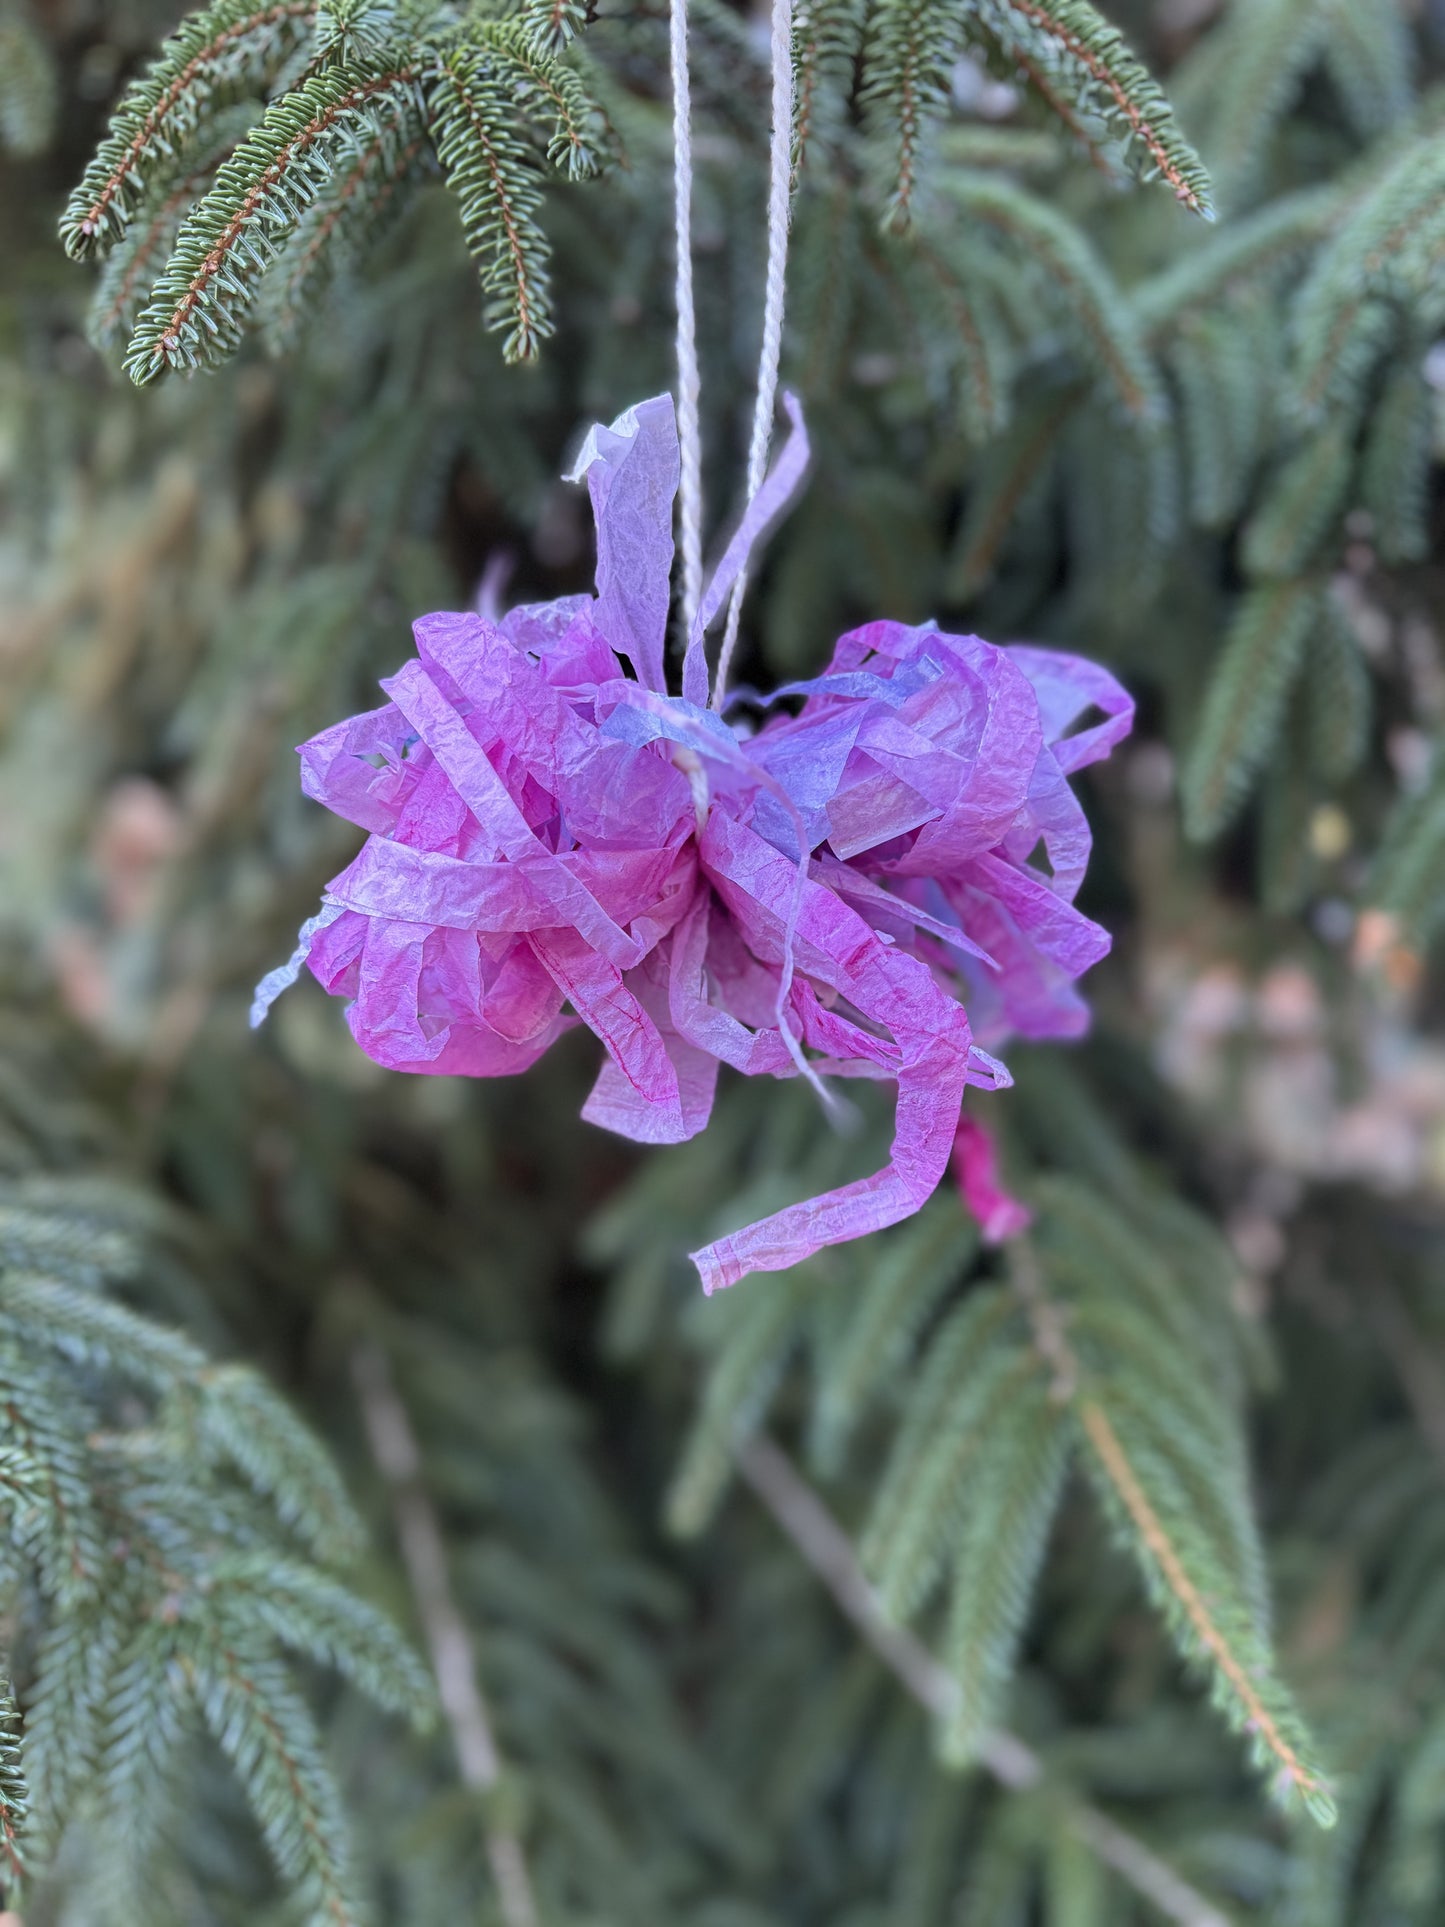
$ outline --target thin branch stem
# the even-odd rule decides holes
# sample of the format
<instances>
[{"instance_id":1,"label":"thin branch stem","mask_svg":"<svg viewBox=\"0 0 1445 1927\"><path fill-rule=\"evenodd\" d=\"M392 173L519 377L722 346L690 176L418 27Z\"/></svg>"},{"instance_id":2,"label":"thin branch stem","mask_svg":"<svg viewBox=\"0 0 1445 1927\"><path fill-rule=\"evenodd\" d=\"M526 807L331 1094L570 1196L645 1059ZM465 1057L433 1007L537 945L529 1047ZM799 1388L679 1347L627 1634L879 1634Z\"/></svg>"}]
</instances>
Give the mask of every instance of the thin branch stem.
<instances>
[{"instance_id":1,"label":"thin branch stem","mask_svg":"<svg viewBox=\"0 0 1445 1927\"><path fill-rule=\"evenodd\" d=\"M852 1542L784 1452L767 1437L754 1437L737 1448L736 1460L742 1476L863 1638L921 1706L940 1720L951 1712L958 1690L953 1677L913 1635L889 1622L857 1559ZM1092 1805L1070 1798L1064 1808L1068 1825L1104 1863L1179 1927L1232 1927L1228 1917L1152 1852L1145 1844ZM1003 1786L1020 1792L1043 1784L1046 1765L1030 1747L1009 1732L996 1730L985 1737L980 1754L981 1764Z\"/></svg>"},{"instance_id":2,"label":"thin branch stem","mask_svg":"<svg viewBox=\"0 0 1445 1927\"><path fill-rule=\"evenodd\" d=\"M485 1794L497 1785L503 1768L478 1676L467 1626L453 1596L442 1530L423 1480L421 1455L406 1407L397 1393L386 1354L375 1344L362 1343L352 1352L351 1370L373 1459L390 1493L397 1537L431 1658L443 1715L450 1730L460 1776L466 1787ZM538 1915L522 1847L514 1834L487 1820L484 1840L506 1927L538 1927Z\"/></svg>"}]
</instances>

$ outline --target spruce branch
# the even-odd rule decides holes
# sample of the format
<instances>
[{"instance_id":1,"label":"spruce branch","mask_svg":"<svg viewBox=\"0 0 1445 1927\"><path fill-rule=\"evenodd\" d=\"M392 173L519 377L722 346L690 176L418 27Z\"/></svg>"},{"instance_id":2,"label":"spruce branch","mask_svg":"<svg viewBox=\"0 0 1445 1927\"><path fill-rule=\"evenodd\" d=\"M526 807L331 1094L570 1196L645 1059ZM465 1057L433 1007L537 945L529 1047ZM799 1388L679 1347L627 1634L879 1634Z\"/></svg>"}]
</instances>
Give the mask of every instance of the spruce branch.
<instances>
[{"instance_id":1,"label":"spruce branch","mask_svg":"<svg viewBox=\"0 0 1445 1927\"><path fill-rule=\"evenodd\" d=\"M1203 841L1221 832L1237 815L1281 725L1289 692L1299 671L1308 639L1320 620L1321 583L1315 577L1303 577L1265 584L1249 591L1239 604L1205 698L1204 709L1182 777L1185 826L1190 837Z\"/></svg>"},{"instance_id":2,"label":"spruce branch","mask_svg":"<svg viewBox=\"0 0 1445 1927\"><path fill-rule=\"evenodd\" d=\"M532 359L552 329L547 286L548 244L536 220L541 206L541 175L529 143L516 131L513 88L516 82L488 52L463 45L442 56L429 90L428 105L436 147L448 182L459 203L468 246L477 260L483 293L490 298L484 316L487 327L504 333L503 353L508 362Z\"/></svg>"},{"instance_id":3,"label":"spruce branch","mask_svg":"<svg viewBox=\"0 0 1445 1927\"><path fill-rule=\"evenodd\" d=\"M287 1403L256 1370L240 1364L209 1365L198 1376L196 1392L181 1395L172 1411L179 1435L204 1463L234 1466L252 1490L272 1503L280 1520L319 1558L342 1565L356 1558L367 1536L332 1457Z\"/></svg>"},{"instance_id":4,"label":"spruce branch","mask_svg":"<svg viewBox=\"0 0 1445 1927\"><path fill-rule=\"evenodd\" d=\"M954 171L941 185L943 197L969 222L1000 239L1030 270L1040 293L1062 319L1066 317L1087 347L1087 353L1125 418L1143 423L1160 418L1164 404L1158 376L1120 293L1104 265L1077 230L1043 200L989 174Z\"/></svg>"},{"instance_id":5,"label":"spruce branch","mask_svg":"<svg viewBox=\"0 0 1445 1927\"><path fill-rule=\"evenodd\" d=\"M827 120L832 97L847 92L862 47L868 0L799 0L793 18L794 82L794 132L793 159L795 183L804 166L813 140Z\"/></svg>"},{"instance_id":6,"label":"spruce branch","mask_svg":"<svg viewBox=\"0 0 1445 1927\"><path fill-rule=\"evenodd\" d=\"M291 347L320 306L325 291L346 262L377 242L402 211L404 191L433 167L429 142L418 112L407 102L399 129L379 132L343 167L339 167L305 212L274 265L261 282L259 301L262 326L270 345L278 351Z\"/></svg>"},{"instance_id":7,"label":"spruce branch","mask_svg":"<svg viewBox=\"0 0 1445 1927\"><path fill-rule=\"evenodd\" d=\"M11 1889L24 1878L26 1870L21 1850L30 1808L21 1735L21 1719L9 1678L0 1678L0 1870L0 1878Z\"/></svg>"},{"instance_id":8,"label":"spruce branch","mask_svg":"<svg viewBox=\"0 0 1445 1927\"><path fill-rule=\"evenodd\" d=\"M1307 737L1311 771L1321 782L1332 785L1346 781L1360 767L1368 752L1374 703L1370 674L1354 626L1336 594L1331 589L1323 598L1320 623L1313 639L1305 681Z\"/></svg>"},{"instance_id":9,"label":"spruce branch","mask_svg":"<svg viewBox=\"0 0 1445 1927\"><path fill-rule=\"evenodd\" d=\"M222 168L213 188L185 221L169 263L135 329L126 360L127 373L140 385L168 368L215 366L239 345L244 314L255 299L259 276L332 173L337 154L392 130L414 95L417 74L409 67L392 65L373 72L362 66L338 66L313 75L269 108L260 124Z\"/></svg>"},{"instance_id":10,"label":"spruce branch","mask_svg":"<svg viewBox=\"0 0 1445 1927\"><path fill-rule=\"evenodd\" d=\"M1297 1794L1321 1826L1333 1826L1336 1811L1330 1787L1309 1756L1310 1741L1274 1670L1259 1598L1259 1560L1252 1523L1241 1522L1251 1545L1238 1546L1238 1532L1211 1533L1200 1515L1198 1496L1179 1475L1178 1463L1192 1461L1189 1429L1166 1392L1167 1423L1159 1424L1157 1389L1147 1377L1148 1391L1131 1400L1128 1385L1141 1379L1106 1348L1102 1359L1082 1320L1088 1298L1063 1303L1050 1291L1043 1264L1068 1249L1056 1236L1038 1252L1030 1238L1016 1239L1010 1247L1010 1280L1029 1317L1039 1353L1052 1370L1054 1396L1072 1409L1088 1450L1085 1460L1107 1509L1143 1570L1146 1582L1183 1654L1206 1664L1215 1699L1234 1728L1248 1735L1255 1758L1271 1769L1280 1795ZM1202 1458L1217 1465L1221 1457L1212 1439L1204 1440ZM1040 1233L1047 1240L1052 1227L1044 1216Z\"/></svg>"},{"instance_id":11,"label":"spruce branch","mask_svg":"<svg viewBox=\"0 0 1445 1927\"><path fill-rule=\"evenodd\" d=\"M244 107L236 111L245 117L246 125L223 137L194 167L181 170L175 179L165 184L132 221L122 239L107 253L87 320L88 337L100 349L110 349L131 337L143 301L168 260L187 211L211 185L216 171L249 129L252 117Z\"/></svg>"},{"instance_id":12,"label":"spruce branch","mask_svg":"<svg viewBox=\"0 0 1445 1927\"><path fill-rule=\"evenodd\" d=\"M1328 1784L1306 1756L1294 1722L1260 1686L1261 1667L1230 1634L1213 1603L1191 1573L1186 1556L1154 1507L1138 1470L1101 1403L1085 1397L1079 1404L1079 1421L1112 1491L1116 1494L1165 1595L1172 1600L1192 1642L1217 1671L1238 1711L1237 1720L1251 1736L1257 1749L1274 1763L1282 1790L1298 1794L1314 1818L1325 1826L1333 1825L1337 1811Z\"/></svg>"},{"instance_id":13,"label":"spruce branch","mask_svg":"<svg viewBox=\"0 0 1445 1927\"><path fill-rule=\"evenodd\" d=\"M1445 146L1432 130L1408 142L1395 160L1361 195L1316 260L1296 302L1292 324L1297 349L1291 400L1301 420L1311 422L1352 412L1380 358L1392 341L1401 316L1417 310L1435 326L1434 303L1441 259L1445 252Z\"/></svg>"},{"instance_id":14,"label":"spruce branch","mask_svg":"<svg viewBox=\"0 0 1445 1927\"><path fill-rule=\"evenodd\" d=\"M70 200L60 226L68 252L77 260L120 239L147 187L150 171L159 159L170 162L185 149L201 122L220 107L249 94L257 94L307 36L317 0L279 0L258 9L253 0L217 0L217 4L185 20L146 74L127 91L113 117L110 130Z\"/></svg>"},{"instance_id":15,"label":"spruce branch","mask_svg":"<svg viewBox=\"0 0 1445 1927\"><path fill-rule=\"evenodd\" d=\"M476 28L468 44L495 67L496 76L525 115L545 135L548 162L571 181L593 178L599 171L609 130L575 70L539 48L518 24L499 21Z\"/></svg>"},{"instance_id":16,"label":"spruce branch","mask_svg":"<svg viewBox=\"0 0 1445 1927\"><path fill-rule=\"evenodd\" d=\"M1429 776L1417 791L1403 793L1391 814L1372 868L1369 886L1370 900L1397 919L1408 941L1421 947L1445 924L1445 745L1436 741Z\"/></svg>"},{"instance_id":17,"label":"spruce branch","mask_svg":"<svg viewBox=\"0 0 1445 1927\"><path fill-rule=\"evenodd\" d=\"M996 1310L975 1293L931 1348L914 1410L929 1410L933 1424L906 1422L879 1488L863 1544L867 1568L876 1575L883 1609L898 1620L909 1618L924 1605L947 1567L950 1553L974 1505L983 1470L994 1442L1020 1408L1032 1409L1041 1376L1037 1358L1008 1322L985 1338L988 1323L996 1321ZM976 1304L978 1317L967 1316Z\"/></svg>"},{"instance_id":18,"label":"spruce branch","mask_svg":"<svg viewBox=\"0 0 1445 1927\"><path fill-rule=\"evenodd\" d=\"M1118 32L1085 0L977 0L978 16L990 35L1018 60L1047 96L1061 94L1069 107L1063 118L1078 133L1079 110L1096 113L1123 137L1126 155L1135 144L1142 152L1144 177L1161 179L1185 208L1212 220L1209 178L1201 160L1180 132L1168 100Z\"/></svg>"},{"instance_id":19,"label":"spruce branch","mask_svg":"<svg viewBox=\"0 0 1445 1927\"><path fill-rule=\"evenodd\" d=\"M1309 437L1281 464L1241 535L1241 556L1247 571L1256 578L1296 576L1325 559L1319 555L1347 505L1355 467L1353 440L1347 425L1336 423Z\"/></svg>"},{"instance_id":20,"label":"spruce branch","mask_svg":"<svg viewBox=\"0 0 1445 1927\"><path fill-rule=\"evenodd\" d=\"M1421 369L1426 345L1418 340L1410 344L1402 363L1388 369L1371 418L1360 468L1361 504L1372 516L1376 544L1382 560L1391 565L1422 562L1430 552L1430 476L1435 463L1435 397Z\"/></svg>"},{"instance_id":21,"label":"spruce branch","mask_svg":"<svg viewBox=\"0 0 1445 1927\"><path fill-rule=\"evenodd\" d=\"M1217 180L1222 203L1232 211L1244 206L1254 195L1267 145L1291 104L1307 71L1314 65L1331 30L1330 10L1319 0L1256 0L1255 4L1232 9L1221 29L1202 105L1207 150L1220 156Z\"/></svg>"},{"instance_id":22,"label":"spruce branch","mask_svg":"<svg viewBox=\"0 0 1445 1927\"><path fill-rule=\"evenodd\" d=\"M29 1700L27 1747L41 1847L52 1847L80 1792L99 1770L105 1733L112 1717L111 1702L122 1653L134 1630L137 1602L131 1586L115 1582L75 1612L59 1618L46 1630L38 1649Z\"/></svg>"},{"instance_id":23,"label":"spruce branch","mask_svg":"<svg viewBox=\"0 0 1445 1927\"><path fill-rule=\"evenodd\" d=\"M432 1680L388 1617L327 1573L269 1550L230 1553L216 1560L207 1576L207 1594L234 1638L244 1638L258 1627L267 1629L281 1647L300 1653L351 1681L373 1702L408 1719L419 1730L426 1730L434 1712Z\"/></svg>"},{"instance_id":24,"label":"spruce branch","mask_svg":"<svg viewBox=\"0 0 1445 1927\"><path fill-rule=\"evenodd\" d=\"M1084 397L1084 387L1077 382L1046 394L1018 412L1012 426L986 450L981 468L974 475L946 577L947 595L962 602L974 598L990 581L1020 509L1043 484L1057 452L1061 431Z\"/></svg>"},{"instance_id":25,"label":"spruce branch","mask_svg":"<svg viewBox=\"0 0 1445 1927\"><path fill-rule=\"evenodd\" d=\"M552 54L561 53L590 22L595 0L523 0L521 18L528 35L542 51Z\"/></svg>"},{"instance_id":26,"label":"spruce branch","mask_svg":"<svg viewBox=\"0 0 1445 1927\"><path fill-rule=\"evenodd\" d=\"M1332 184L1303 189L1280 197L1262 208L1224 224L1170 265L1131 288L1129 300L1139 326L1152 343L1231 296L1273 284L1291 270L1337 226L1346 197Z\"/></svg>"},{"instance_id":27,"label":"spruce branch","mask_svg":"<svg viewBox=\"0 0 1445 1927\"><path fill-rule=\"evenodd\" d=\"M479 1682L469 1631L453 1596L442 1529L425 1486L421 1453L406 1406L395 1388L387 1355L374 1344L361 1344L352 1352L351 1369L372 1457L390 1494L395 1528L431 1659L443 1716L450 1731L462 1782L483 1795L494 1790L502 1779L503 1765ZM538 1914L521 1842L490 1808L485 1843L505 1927L537 1927Z\"/></svg>"},{"instance_id":28,"label":"spruce branch","mask_svg":"<svg viewBox=\"0 0 1445 1927\"><path fill-rule=\"evenodd\" d=\"M1063 1404L1036 1375L1004 1408L983 1439L951 1556L954 1572L944 1658L956 1688L954 1708L941 1729L940 1744L944 1760L962 1766L978 1757L996 1720L1010 1680L1063 1486L1069 1455Z\"/></svg>"},{"instance_id":29,"label":"spruce branch","mask_svg":"<svg viewBox=\"0 0 1445 1927\"><path fill-rule=\"evenodd\" d=\"M1196 525L1221 529L1237 519L1276 425L1276 398L1283 379L1283 356L1277 324L1268 302L1252 295L1180 326L1167 352L1167 365L1181 402L1180 414L1187 457L1190 509Z\"/></svg>"},{"instance_id":30,"label":"spruce branch","mask_svg":"<svg viewBox=\"0 0 1445 1927\"><path fill-rule=\"evenodd\" d=\"M861 99L872 123L881 132L886 121L896 121L896 129L890 130L891 162L884 221L897 231L909 226L925 137L946 106L952 69L963 46L962 9L948 0L873 0L864 52L864 80Z\"/></svg>"},{"instance_id":31,"label":"spruce branch","mask_svg":"<svg viewBox=\"0 0 1445 1927\"><path fill-rule=\"evenodd\" d=\"M336 62L346 63L372 61L383 57L389 47L394 47L398 24L397 11L391 0L322 0L316 10L310 65L318 67Z\"/></svg>"},{"instance_id":32,"label":"spruce branch","mask_svg":"<svg viewBox=\"0 0 1445 1927\"><path fill-rule=\"evenodd\" d=\"M1388 131L1405 119L1412 105L1414 52L1409 21L1398 0L1327 0L1328 28L1322 47L1325 68L1359 137L1365 141Z\"/></svg>"},{"instance_id":33,"label":"spruce branch","mask_svg":"<svg viewBox=\"0 0 1445 1927\"><path fill-rule=\"evenodd\" d=\"M952 1718L958 1695L957 1682L920 1642L889 1619L868 1582L850 1540L783 1451L771 1439L758 1434L738 1447L737 1460L741 1475L862 1637L920 1706L942 1722ZM1110 1868L1179 1927L1230 1927L1228 1918L1137 1838L1097 1809L1060 1792L1061 1818ZM1023 1792L1040 1787L1046 1780L1045 1762L1013 1734L995 1729L982 1736L975 1754L983 1768L1006 1789Z\"/></svg>"},{"instance_id":34,"label":"spruce branch","mask_svg":"<svg viewBox=\"0 0 1445 1927\"><path fill-rule=\"evenodd\" d=\"M964 431L972 441L984 442L1004 428L1008 421L1013 358L996 302L982 277L961 272L920 234L910 244L896 248L895 275L912 297L915 319L922 322L923 343L943 342L948 383L955 391Z\"/></svg>"},{"instance_id":35,"label":"spruce branch","mask_svg":"<svg viewBox=\"0 0 1445 1927\"><path fill-rule=\"evenodd\" d=\"M353 1888L346 1823L334 1778L325 1763L314 1718L277 1661L240 1643L218 1648L207 1639L191 1640L177 1640L177 1660L211 1733L238 1773L278 1871L306 1905L317 1927L360 1927L362 1911Z\"/></svg>"},{"instance_id":36,"label":"spruce branch","mask_svg":"<svg viewBox=\"0 0 1445 1927\"><path fill-rule=\"evenodd\" d=\"M963 1222L951 1200L925 1211L870 1264L853 1314L819 1384L814 1424L818 1459L835 1466L870 1397L906 1359L943 1293L963 1274L979 1243L975 1229Z\"/></svg>"},{"instance_id":37,"label":"spruce branch","mask_svg":"<svg viewBox=\"0 0 1445 1927\"><path fill-rule=\"evenodd\" d=\"M0 148L22 158L41 153L49 142L55 121L58 90L55 57L24 0L0 0Z\"/></svg>"},{"instance_id":38,"label":"spruce branch","mask_svg":"<svg viewBox=\"0 0 1445 1927\"><path fill-rule=\"evenodd\" d=\"M802 1308L801 1282L796 1273L776 1293L758 1294L731 1317L727 1336L711 1366L700 1408L668 1491L664 1512L670 1530L680 1536L693 1536L704 1528L723 1496L733 1465L733 1442L762 1423L780 1383L799 1330Z\"/></svg>"}]
</instances>

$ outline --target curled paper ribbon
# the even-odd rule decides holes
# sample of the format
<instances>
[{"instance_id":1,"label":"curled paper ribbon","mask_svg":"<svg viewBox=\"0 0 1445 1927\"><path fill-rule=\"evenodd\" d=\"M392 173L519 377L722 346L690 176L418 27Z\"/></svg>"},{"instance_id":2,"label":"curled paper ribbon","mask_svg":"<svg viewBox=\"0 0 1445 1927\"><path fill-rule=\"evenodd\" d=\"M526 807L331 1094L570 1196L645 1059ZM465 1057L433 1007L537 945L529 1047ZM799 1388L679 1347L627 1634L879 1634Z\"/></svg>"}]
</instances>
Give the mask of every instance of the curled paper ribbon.
<instances>
[{"instance_id":1,"label":"curled paper ribbon","mask_svg":"<svg viewBox=\"0 0 1445 1927\"><path fill-rule=\"evenodd\" d=\"M432 614L414 624L418 655L383 685L388 703L324 731L300 749L305 792L370 833L357 859L332 882L291 963L259 986L253 1021L303 966L349 1003L348 1020L361 1048L394 1070L490 1076L522 1072L579 1021L608 1053L583 1116L643 1143L680 1142L706 1127L720 1063L749 1075L871 1078L897 1085L896 1134L883 1170L737 1231L693 1255L707 1291L896 1222L919 1208L947 1170L966 1084L1000 1088L1010 1079L990 1050L1008 1036L1077 1036L1089 1020L1074 980L1109 949L1108 935L1073 907L1091 836L1067 777L1110 751L1132 725L1132 701L1108 672L1077 657L878 621L841 637L823 674L776 693L792 702L745 738L707 706L706 632L762 534L787 505L808 461L798 404L786 397L792 432L704 593L687 645L681 698L668 694L664 669L679 453L670 398L658 396L589 434L572 477L587 480L598 528L597 594L482 614ZM1103 720L1071 734L1090 709Z\"/></svg>"}]
</instances>

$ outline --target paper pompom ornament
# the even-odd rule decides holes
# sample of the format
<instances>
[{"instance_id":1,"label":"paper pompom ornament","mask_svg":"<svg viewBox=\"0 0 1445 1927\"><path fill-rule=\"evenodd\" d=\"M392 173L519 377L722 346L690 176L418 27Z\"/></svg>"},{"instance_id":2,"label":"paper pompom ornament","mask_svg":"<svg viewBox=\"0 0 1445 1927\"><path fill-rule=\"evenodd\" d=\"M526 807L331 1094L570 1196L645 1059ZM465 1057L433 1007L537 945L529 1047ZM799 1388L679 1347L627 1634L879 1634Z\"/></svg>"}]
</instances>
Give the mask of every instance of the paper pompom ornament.
<instances>
[{"instance_id":1,"label":"paper pompom ornament","mask_svg":"<svg viewBox=\"0 0 1445 1927\"><path fill-rule=\"evenodd\" d=\"M693 1254L707 1292L897 1222L919 1209L948 1168L966 1085L1005 1086L1009 1074L990 1052L1008 1036L1072 1037L1089 1021L1074 980L1109 949L1108 935L1073 907L1091 836L1067 779L1128 733L1133 703L1109 673L1076 657L877 621L841 637L823 674L746 705L762 722L750 735L710 708L703 638L762 532L789 499L806 463L807 440L791 397L792 433L704 594L688 643L681 698L668 694L665 666L679 455L672 400L660 396L591 431L572 477L588 481L597 527L597 594L516 608L504 615L432 614L414 624L418 655L382 684L387 704L322 732L300 748L305 793L370 833L358 858L332 882L292 961L259 987L253 1022L304 964L329 992L348 997L351 1032L366 1053L393 1070L494 1077L526 1071L567 1028L585 1023L608 1053L583 1117L640 1142L680 1142L707 1126L720 1063L748 1075L869 1078L897 1084L896 1126L889 1163L874 1175L776 1213Z\"/></svg>"}]
</instances>

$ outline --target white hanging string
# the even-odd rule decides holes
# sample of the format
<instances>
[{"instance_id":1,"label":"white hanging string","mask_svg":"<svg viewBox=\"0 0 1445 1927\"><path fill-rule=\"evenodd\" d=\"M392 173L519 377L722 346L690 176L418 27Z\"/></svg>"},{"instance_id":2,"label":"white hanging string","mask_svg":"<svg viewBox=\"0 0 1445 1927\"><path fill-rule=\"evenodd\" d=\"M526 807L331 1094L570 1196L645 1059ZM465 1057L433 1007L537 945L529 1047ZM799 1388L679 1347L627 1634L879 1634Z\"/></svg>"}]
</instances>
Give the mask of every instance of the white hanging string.
<instances>
[{"instance_id":1,"label":"white hanging string","mask_svg":"<svg viewBox=\"0 0 1445 1927\"><path fill-rule=\"evenodd\" d=\"M764 481L777 393L784 313L792 170L793 117L792 0L773 0L771 43L772 96L767 271L763 332L747 474L747 499L750 504ZM723 708L729 672L739 630L740 614L748 577L741 572L732 592L712 696L712 707Z\"/></svg>"},{"instance_id":2,"label":"white hanging string","mask_svg":"<svg viewBox=\"0 0 1445 1927\"><path fill-rule=\"evenodd\" d=\"M679 442L684 635L690 634L702 590L702 517L701 438L699 407L700 380L697 353L691 241L692 165L686 0L671 0L671 69L673 93L674 172L676 275L675 288Z\"/></svg>"}]
</instances>

